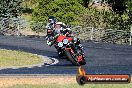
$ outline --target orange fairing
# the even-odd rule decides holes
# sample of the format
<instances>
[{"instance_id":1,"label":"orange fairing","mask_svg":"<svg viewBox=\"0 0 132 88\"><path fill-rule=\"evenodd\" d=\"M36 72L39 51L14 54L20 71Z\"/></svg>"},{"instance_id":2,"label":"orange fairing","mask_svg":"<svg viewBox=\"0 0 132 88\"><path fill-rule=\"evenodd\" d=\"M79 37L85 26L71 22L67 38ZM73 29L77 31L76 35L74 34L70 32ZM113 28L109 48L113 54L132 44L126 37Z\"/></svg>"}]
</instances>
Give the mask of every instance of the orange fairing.
<instances>
[{"instance_id":1,"label":"orange fairing","mask_svg":"<svg viewBox=\"0 0 132 88\"><path fill-rule=\"evenodd\" d=\"M74 40L73 39L72 37L67 37L64 35L59 35L57 39L57 42L61 42L66 38L70 41Z\"/></svg>"},{"instance_id":2,"label":"orange fairing","mask_svg":"<svg viewBox=\"0 0 132 88\"><path fill-rule=\"evenodd\" d=\"M80 75L83 76L87 75L86 74L85 70L80 66L78 70Z\"/></svg>"},{"instance_id":3,"label":"orange fairing","mask_svg":"<svg viewBox=\"0 0 132 88\"><path fill-rule=\"evenodd\" d=\"M67 37L63 35L60 35L59 37L58 35L57 42L62 42L64 39L65 38Z\"/></svg>"},{"instance_id":4,"label":"orange fairing","mask_svg":"<svg viewBox=\"0 0 132 88\"><path fill-rule=\"evenodd\" d=\"M74 39L71 37L67 39L70 41L72 41Z\"/></svg>"}]
</instances>

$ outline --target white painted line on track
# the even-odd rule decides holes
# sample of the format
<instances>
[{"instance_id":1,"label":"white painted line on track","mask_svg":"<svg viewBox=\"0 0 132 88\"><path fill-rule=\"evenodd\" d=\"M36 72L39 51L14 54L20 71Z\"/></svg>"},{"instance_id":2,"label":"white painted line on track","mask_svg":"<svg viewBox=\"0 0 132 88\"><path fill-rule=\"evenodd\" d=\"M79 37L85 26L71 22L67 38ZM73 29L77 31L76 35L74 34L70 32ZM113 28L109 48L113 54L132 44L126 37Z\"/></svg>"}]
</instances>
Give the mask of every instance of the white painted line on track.
<instances>
[{"instance_id":1,"label":"white painted line on track","mask_svg":"<svg viewBox=\"0 0 132 88\"><path fill-rule=\"evenodd\" d=\"M53 64L52 62L51 65L54 65L60 62L58 61L60 60L53 58L50 59L54 60Z\"/></svg>"}]
</instances>

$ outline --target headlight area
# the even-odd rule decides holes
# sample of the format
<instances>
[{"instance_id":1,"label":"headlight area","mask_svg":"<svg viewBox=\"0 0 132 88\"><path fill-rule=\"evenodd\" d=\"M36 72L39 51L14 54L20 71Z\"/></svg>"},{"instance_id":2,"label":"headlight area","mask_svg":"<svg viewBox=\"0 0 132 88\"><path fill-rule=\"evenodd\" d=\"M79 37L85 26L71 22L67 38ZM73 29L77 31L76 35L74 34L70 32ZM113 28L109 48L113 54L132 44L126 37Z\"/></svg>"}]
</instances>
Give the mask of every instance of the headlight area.
<instances>
[{"instance_id":1,"label":"headlight area","mask_svg":"<svg viewBox=\"0 0 132 88\"><path fill-rule=\"evenodd\" d=\"M63 47L63 42L59 42L58 45L59 47Z\"/></svg>"},{"instance_id":2,"label":"headlight area","mask_svg":"<svg viewBox=\"0 0 132 88\"><path fill-rule=\"evenodd\" d=\"M68 44L68 39L64 39L63 42L64 44Z\"/></svg>"}]
</instances>

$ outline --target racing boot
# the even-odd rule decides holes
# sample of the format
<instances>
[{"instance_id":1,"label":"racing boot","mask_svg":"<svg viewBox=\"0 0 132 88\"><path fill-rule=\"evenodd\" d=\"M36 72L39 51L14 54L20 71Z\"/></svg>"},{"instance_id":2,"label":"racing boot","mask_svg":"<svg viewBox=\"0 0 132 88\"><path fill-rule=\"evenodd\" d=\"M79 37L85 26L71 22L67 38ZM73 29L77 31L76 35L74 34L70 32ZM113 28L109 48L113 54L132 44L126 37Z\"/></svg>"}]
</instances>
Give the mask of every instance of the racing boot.
<instances>
[{"instance_id":1,"label":"racing boot","mask_svg":"<svg viewBox=\"0 0 132 88\"><path fill-rule=\"evenodd\" d=\"M60 51L58 51L58 55L60 59L61 58L64 57L64 53Z\"/></svg>"}]
</instances>

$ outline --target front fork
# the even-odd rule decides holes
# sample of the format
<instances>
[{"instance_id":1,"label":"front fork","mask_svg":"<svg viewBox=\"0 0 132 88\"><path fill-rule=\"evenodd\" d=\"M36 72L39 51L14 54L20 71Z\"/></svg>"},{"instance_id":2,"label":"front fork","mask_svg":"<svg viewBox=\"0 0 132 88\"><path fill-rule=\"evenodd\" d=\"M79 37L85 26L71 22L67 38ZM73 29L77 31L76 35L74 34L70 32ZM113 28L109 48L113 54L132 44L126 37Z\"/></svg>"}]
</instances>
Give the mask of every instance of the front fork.
<instances>
[{"instance_id":1,"label":"front fork","mask_svg":"<svg viewBox=\"0 0 132 88\"><path fill-rule=\"evenodd\" d=\"M84 55L82 54L78 54L77 51L74 50L70 47L65 49L68 50L74 55L75 58L76 56L77 62L83 61L81 60L84 60ZM75 49L75 48L74 47L74 49Z\"/></svg>"},{"instance_id":2,"label":"front fork","mask_svg":"<svg viewBox=\"0 0 132 88\"><path fill-rule=\"evenodd\" d=\"M72 48L66 48L66 50L68 50L73 54L75 54Z\"/></svg>"}]
</instances>

